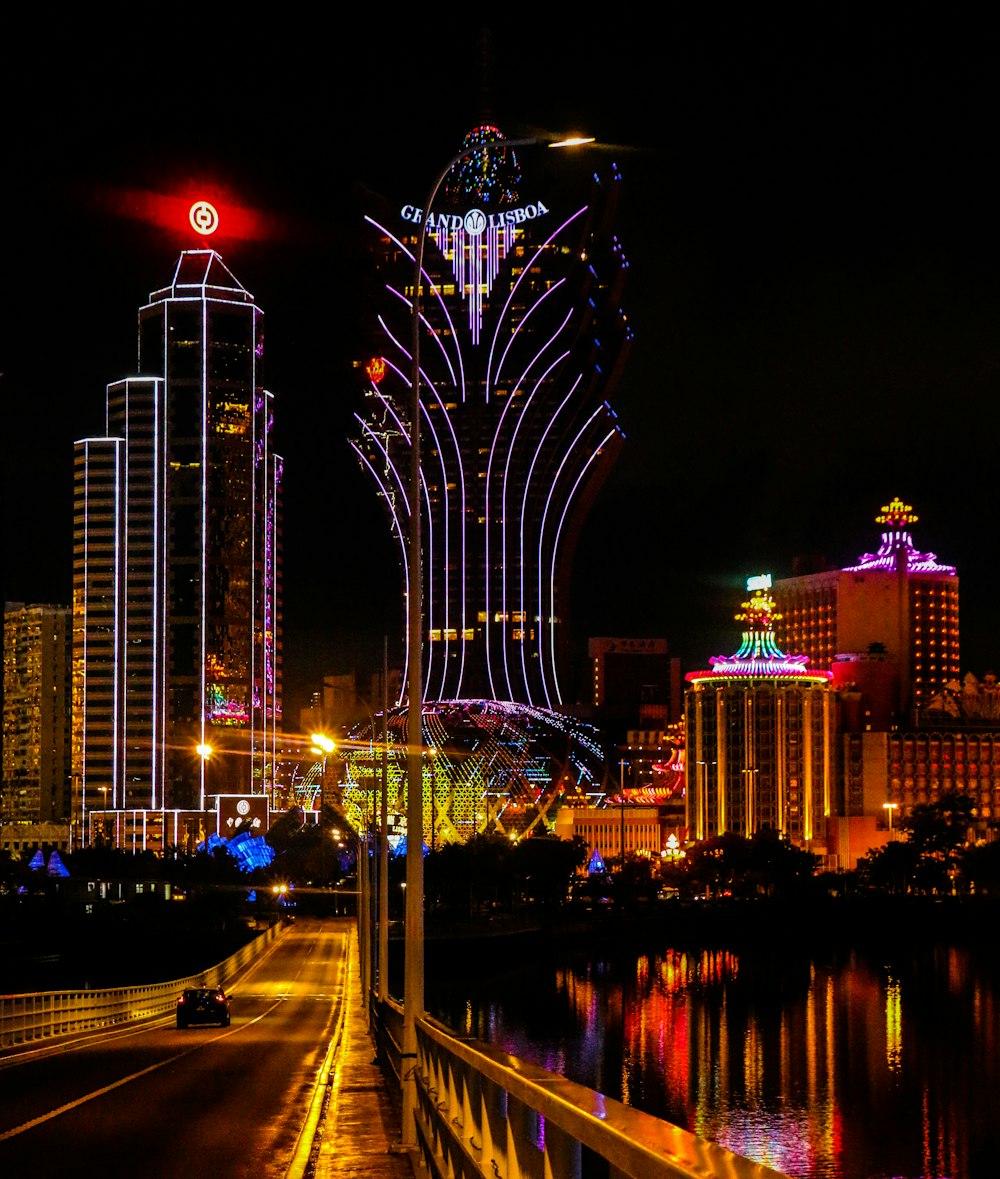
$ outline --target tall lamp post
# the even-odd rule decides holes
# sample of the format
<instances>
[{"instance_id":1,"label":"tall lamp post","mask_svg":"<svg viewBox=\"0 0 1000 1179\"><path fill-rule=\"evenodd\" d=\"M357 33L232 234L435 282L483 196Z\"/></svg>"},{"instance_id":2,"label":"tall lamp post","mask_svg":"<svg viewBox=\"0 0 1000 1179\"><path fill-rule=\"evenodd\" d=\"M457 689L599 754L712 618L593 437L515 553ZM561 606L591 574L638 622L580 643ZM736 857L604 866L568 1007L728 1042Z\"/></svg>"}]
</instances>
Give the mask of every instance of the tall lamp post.
<instances>
[{"instance_id":1,"label":"tall lamp post","mask_svg":"<svg viewBox=\"0 0 1000 1179\"><path fill-rule=\"evenodd\" d=\"M204 845L206 854L209 854L209 821L208 786L208 764L213 752L212 746L203 742L196 745L196 752L201 759L201 790L202 808L204 813L205 835Z\"/></svg>"},{"instance_id":2,"label":"tall lamp post","mask_svg":"<svg viewBox=\"0 0 1000 1179\"><path fill-rule=\"evenodd\" d=\"M410 401L411 461L409 493L410 525L408 553L407 622L409 651L407 742L406 881L403 1043L403 1146L416 1147L416 1082L414 1071L416 1056L416 1021L424 1015L423 759L422 754L423 675L422 666L422 592L420 366L421 291L428 218L441 187L453 166L469 156L518 147L543 144L553 147L565 147L594 142L591 138L578 137L563 139L536 136L467 145L450 158L433 183L423 209L417 237L411 305L411 348Z\"/></svg>"},{"instance_id":3,"label":"tall lamp post","mask_svg":"<svg viewBox=\"0 0 1000 1179\"><path fill-rule=\"evenodd\" d=\"M381 754L380 831L378 865L378 951L377 972L378 998L381 1004L386 999L388 992L388 932L389 926L388 907L388 741L388 639L384 636L383 645L383 664L381 690L382 727L381 732Z\"/></svg>"},{"instance_id":4,"label":"tall lamp post","mask_svg":"<svg viewBox=\"0 0 1000 1179\"><path fill-rule=\"evenodd\" d=\"M325 839L323 827L323 808L326 802L327 788L327 757L336 751L336 743L324 733L313 733L310 738L311 742L310 751L320 759L321 763L320 796L320 805L317 813L318 817L319 846L320 856L320 887L324 888L327 878L325 847Z\"/></svg>"}]
</instances>

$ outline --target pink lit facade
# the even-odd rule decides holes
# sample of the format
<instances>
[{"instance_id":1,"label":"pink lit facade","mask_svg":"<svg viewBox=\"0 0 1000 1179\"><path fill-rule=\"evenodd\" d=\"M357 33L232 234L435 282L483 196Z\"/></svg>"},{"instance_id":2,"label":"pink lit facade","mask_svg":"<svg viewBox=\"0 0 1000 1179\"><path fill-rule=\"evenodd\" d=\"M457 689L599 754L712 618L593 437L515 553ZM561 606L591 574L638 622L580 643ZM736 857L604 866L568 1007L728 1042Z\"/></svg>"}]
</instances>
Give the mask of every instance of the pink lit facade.
<instances>
[{"instance_id":1,"label":"pink lit facade","mask_svg":"<svg viewBox=\"0 0 1000 1179\"><path fill-rule=\"evenodd\" d=\"M837 657L874 658L892 668L888 700L873 700L875 711L887 710L902 724L916 718L932 699L960 677L959 580L955 567L940 564L934 554L917 551L909 528L917 519L910 507L896 498L875 518L884 527L878 552L864 554L855 565L836 570L775 581L772 592L782 619L775 624L776 639L783 645L805 652L818 667L832 667ZM838 670L841 682L850 677L850 668Z\"/></svg>"}]
</instances>

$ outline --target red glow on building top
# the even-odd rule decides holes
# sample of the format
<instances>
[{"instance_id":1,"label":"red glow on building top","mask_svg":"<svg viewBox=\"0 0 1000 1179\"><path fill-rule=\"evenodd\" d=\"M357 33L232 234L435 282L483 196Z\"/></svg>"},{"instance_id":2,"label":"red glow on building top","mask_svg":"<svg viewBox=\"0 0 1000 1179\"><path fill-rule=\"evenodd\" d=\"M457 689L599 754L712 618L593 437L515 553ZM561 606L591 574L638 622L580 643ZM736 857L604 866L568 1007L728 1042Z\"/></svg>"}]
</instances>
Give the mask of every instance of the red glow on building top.
<instances>
[{"instance_id":1,"label":"red glow on building top","mask_svg":"<svg viewBox=\"0 0 1000 1179\"><path fill-rule=\"evenodd\" d=\"M214 240L264 240L280 236L275 220L258 211L233 201L225 192L215 188L196 188L192 186L173 193L163 193L142 189L105 189L96 194L97 203L113 215L140 221L175 234L192 245L203 243L210 234Z\"/></svg>"}]
</instances>

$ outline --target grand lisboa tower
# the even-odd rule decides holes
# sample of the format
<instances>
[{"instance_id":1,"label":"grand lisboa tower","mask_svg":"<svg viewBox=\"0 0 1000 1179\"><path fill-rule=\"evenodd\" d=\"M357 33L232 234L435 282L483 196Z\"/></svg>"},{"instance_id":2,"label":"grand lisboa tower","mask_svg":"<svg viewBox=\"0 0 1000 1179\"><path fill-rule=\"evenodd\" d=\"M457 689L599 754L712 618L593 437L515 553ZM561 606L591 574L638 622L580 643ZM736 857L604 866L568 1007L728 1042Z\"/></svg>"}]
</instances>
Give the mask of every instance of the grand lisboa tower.
<instances>
[{"instance_id":1,"label":"grand lisboa tower","mask_svg":"<svg viewBox=\"0 0 1000 1179\"><path fill-rule=\"evenodd\" d=\"M384 506L398 548L404 589L409 539L412 298L419 232L427 221L419 310L423 581L423 635L407 634L407 663L415 640L423 643L425 745L436 751L425 787L425 829L444 841L498 828L512 833L552 821L558 797L566 790L598 792L604 766L596 733L565 715L570 657L567 615L575 543L589 506L624 440L609 399L628 350L632 332L619 302L627 264L612 226L620 173L588 176L587 194L568 199L562 178L545 191L527 190L515 153L495 126L479 126L469 134L430 211L410 202L365 217L376 262L376 317L364 370L364 402L351 443Z\"/></svg>"}]
</instances>

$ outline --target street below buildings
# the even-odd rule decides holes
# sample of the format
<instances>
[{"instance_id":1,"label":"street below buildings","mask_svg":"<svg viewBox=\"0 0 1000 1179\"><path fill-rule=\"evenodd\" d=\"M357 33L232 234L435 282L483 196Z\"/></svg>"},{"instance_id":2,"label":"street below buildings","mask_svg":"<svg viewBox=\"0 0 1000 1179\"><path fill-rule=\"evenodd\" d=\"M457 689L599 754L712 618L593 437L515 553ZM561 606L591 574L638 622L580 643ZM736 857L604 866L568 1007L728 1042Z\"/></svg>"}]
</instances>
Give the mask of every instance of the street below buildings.
<instances>
[{"instance_id":1,"label":"street below buildings","mask_svg":"<svg viewBox=\"0 0 1000 1179\"><path fill-rule=\"evenodd\" d=\"M351 921L300 920L261 961L227 987L232 996L231 1027L197 1026L178 1031L174 1016L9 1051L0 1056L0 1174L47 1179L76 1172L145 1179L270 1178L284 1175L295 1148L342 999Z\"/></svg>"}]
</instances>

